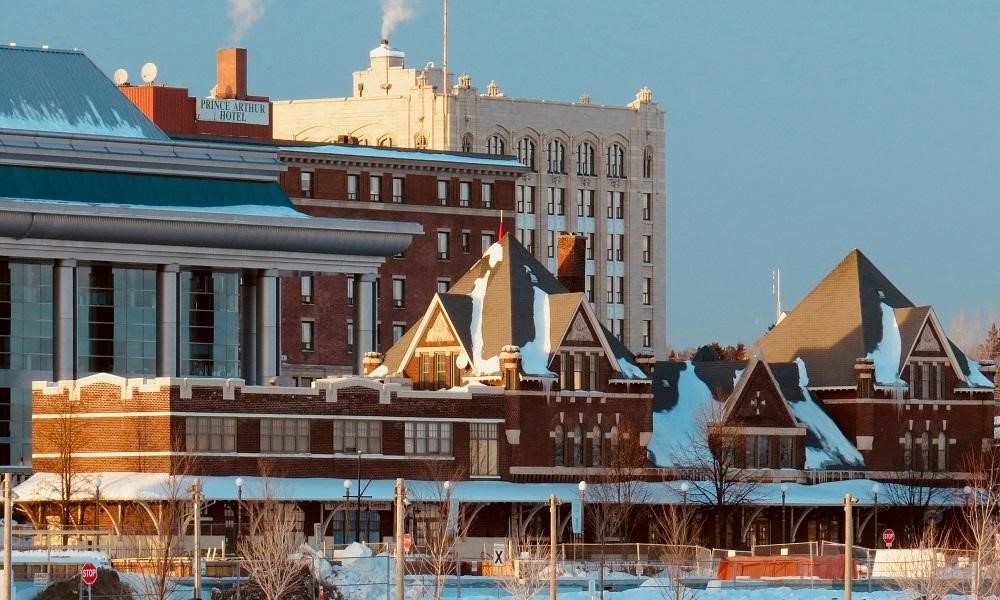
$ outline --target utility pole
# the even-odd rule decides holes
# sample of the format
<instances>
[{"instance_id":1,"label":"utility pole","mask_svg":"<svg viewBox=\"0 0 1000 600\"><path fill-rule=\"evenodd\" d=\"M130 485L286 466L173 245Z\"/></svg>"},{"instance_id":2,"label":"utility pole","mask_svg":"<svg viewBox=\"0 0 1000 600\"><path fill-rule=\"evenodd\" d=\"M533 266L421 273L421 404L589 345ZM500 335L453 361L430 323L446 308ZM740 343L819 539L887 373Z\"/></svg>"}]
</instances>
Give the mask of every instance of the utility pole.
<instances>
[{"instance_id":1,"label":"utility pole","mask_svg":"<svg viewBox=\"0 0 1000 600\"><path fill-rule=\"evenodd\" d=\"M394 531L396 566L396 592L395 596L396 600L404 600L404 546L403 542L404 526L404 511L405 487L403 478L397 478L395 486L395 498Z\"/></svg>"},{"instance_id":2,"label":"utility pole","mask_svg":"<svg viewBox=\"0 0 1000 600\"><path fill-rule=\"evenodd\" d=\"M854 539L853 510L853 504L855 500L849 492L844 499L845 521L844 575L844 600L852 600L853 574L853 543Z\"/></svg>"},{"instance_id":3,"label":"utility pole","mask_svg":"<svg viewBox=\"0 0 1000 600\"><path fill-rule=\"evenodd\" d=\"M549 500L550 520L550 555L549 559L550 585L549 596L550 600L556 600L557 590L556 558L557 554L557 524L558 520L557 507L557 500L555 494L550 494Z\"/></svg>"},{"instance_id":4,"label":"utility pole","mask_svg":"<svg viewBox=\"0 0 1000 600\"><path fill-rule=\"evenodd\" d=\"M3 482L4 512L4 518L3 541L4 546L3 553L3 589L0 595L0 599L5 600L12 600L13 596L12 589L13 580L12 573L12 526L12 476L10 472L4 473Z\"/></svg>"},{"instance_id":5,"label":"utility pole","mask_svg":"<svg viewBox=\"0 0 1000 600\"><path fill-rule=\"evenodd\" d=\"M200 517L202 497L202 487L200 479L195 479L191 487L193 506L194 535L193 536L193 560L192 564L193 576L193 600L201 600L201 573L200 569L201 547L200 531L201 527Z\"/></svg>"}]
</instances>

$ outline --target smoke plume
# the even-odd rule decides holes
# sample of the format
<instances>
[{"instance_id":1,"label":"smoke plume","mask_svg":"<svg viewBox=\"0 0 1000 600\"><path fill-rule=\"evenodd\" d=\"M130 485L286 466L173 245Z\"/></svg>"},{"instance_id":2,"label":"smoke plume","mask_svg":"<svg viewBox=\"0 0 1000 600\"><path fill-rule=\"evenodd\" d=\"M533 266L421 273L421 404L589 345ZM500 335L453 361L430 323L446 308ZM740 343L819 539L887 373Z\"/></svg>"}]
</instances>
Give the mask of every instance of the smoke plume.
<instances>
[{"instance_id":1,"label":"smoke plume","mask_svg":"<svg viewBox=\"0 0 1000 600\"><path fill-rule=\"evenodd\" d=\"M231 43L235 46L239 44L242 38L258 19L263 15L265 8L265 0L229 0L228 15L232 25L232 30L230 36Z\"/></svg>"},{"instance_id":2,"label":"smoke plume","mask_svg":"<svg viewBox=\"0 0 1000 600\"><path fill-rule=\"evenodd\" d=\"M387 39L398 24L408 19L412 16L412 9L408 4L407 0L382 0L381 4L383 11L381 34L381 39Z\"/></svg>"}]
</instances>

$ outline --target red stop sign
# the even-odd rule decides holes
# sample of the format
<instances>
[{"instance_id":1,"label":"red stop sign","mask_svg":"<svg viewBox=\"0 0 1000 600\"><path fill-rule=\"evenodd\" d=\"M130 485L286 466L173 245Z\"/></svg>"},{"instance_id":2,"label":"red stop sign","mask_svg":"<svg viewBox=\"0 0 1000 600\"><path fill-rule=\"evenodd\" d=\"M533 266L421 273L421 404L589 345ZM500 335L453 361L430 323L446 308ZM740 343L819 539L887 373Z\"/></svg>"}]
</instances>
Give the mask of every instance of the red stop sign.
<instances>
[{"instance_id":1,"label":"red stop sign","mask_svg":"<svg viewBox=\"0 0 1000 600\"><path fill-rule=\"evenodd\" d=\"M412 533L403 533L403 544L405 552L409 552L412 546L413 542Z\"/></svg>"},{"instance_id":2,"label":"red stop sign","mask_svg":"<svg viewBox=\"0 0 1000 600\"><path fill-rule=\"evenodd\" d=\"M93 564L88 562L81 567L81 578L84 584L91 585L95 583L98 577L98 570Z\"/></svg>"},{"instance_id":3,"label":"red stop sign","mask_svg":"<svg viewBox=\"0 0 1000 600\"><path fill-rule=\"evenodd\" d=\"M882 534L882 539L885 544L889 547L893 544L896 536L892 529L885 529Z\"/></svg>"}]
</instances>

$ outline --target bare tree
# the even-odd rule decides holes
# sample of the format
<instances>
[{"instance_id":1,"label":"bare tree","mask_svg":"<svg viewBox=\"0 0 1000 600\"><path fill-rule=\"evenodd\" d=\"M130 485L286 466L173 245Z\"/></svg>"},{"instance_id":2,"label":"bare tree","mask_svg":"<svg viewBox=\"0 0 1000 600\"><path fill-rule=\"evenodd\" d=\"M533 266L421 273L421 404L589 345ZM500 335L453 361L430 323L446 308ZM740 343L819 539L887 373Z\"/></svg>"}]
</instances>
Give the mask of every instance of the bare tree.
<instances>
[{"instance_id":1,"label":"bare tree","mask_svg":"<svg viewBox=\"0 0 1000 600\"><path fill-rule=\"evenodd\" d=\"M530 600L549 585L548 571L551 549L551 545L548 540L535 538L516 538L510 542L510 558L516 566L511 577L502 577L499 581L500 587L516 600Z\"/></svg>"},{"instance_id":2,"label":"bare tree","mask_svg":"<svg viewBox=\"0 0 1000 600\"><path fill-rule=\"evenodd\" d=\"M79 461L77 454L85 448L90 438L87 427L79 415L78 403L69 396L59 399L46 399L51 417L41 422L34 434L36 449L54 456L46 466L57 476L53 485L59 509L59 526L63 531L72 524L79 525L73 517L73 506L80 501L81 497L93 495L94 488L88 475L79 472ZM64 545L68 543L67 537L64 533L63 540Z\"/></svg>"},{"instance_id":3,"label":"bare tree","mask_svg":"<svg viewBox=\"0 0 1000 600\"><path fill-rule=\"evenodd\" d=\"M457 501L456 486L464 477L464 471L459 467L450 470L439 461L429 461L425 468L429 482L413 492L418 528L418 542L419 560L406 562L407 570L416 575L430 575L430 588L424 590L424 595L439 600L444 590L445 579L453 572L457 560L456 547L460 540L466 536L471 520L467 510Z\"/></svg>"},{"instance_id":4,"label":"bare tree","mask_svg":"<svg viewBox=\"0 0 1000 600\"><path fill-rule=\"evenodd\" d=\"M1000 359L1000 328L994 315L991 319L991 325L985 337L975 348L973 352L974 358L978 360L987 360L985 359L995 360Z\"/></svg>"},{"instance_id":5,"label":"bare tree","mask_svg":"<svg viewBox=\"0 0 1000 600\"><path fill-rule=\"evenodd\" d=\"M714 547L728 547L730 542L728 532L731 512L734 508L753 501L761 482L758 473L746 467L746 452L747 436L741 423L732 419L727 423L722 422L723 406L721 402L711 401L697 417L697 424L686 444L675 450L674 463L689 470L691 477L691 502L714 508Z\"/></svg>"},{"instance_id":6,"label":"bare tree","mask_svg":"<svg viewBox=\"0 0 1000 600\"><path fill-rule=\"evenodd\" d=\"M261 479L259 497L250 497L244 501L244 512L250 525L249 532L238 541L238 550L245 563L243 567L251 581L257 585L268 600L279 600L286 597L296 587L302 564L292 556L299 546L298 535L295 530L298 519L296 507L291 503L281 501L277 486L269 475L269 469L264 462L259 467Z\"/></svg>"},{"instance_id":7,"label":"bare tree","mask_svg":"<svg viewBox=\"0 0 1000 600\"><path fill-rule=\"evenodd\" d=\"M972 355L977 345L986 335L986 330L978 308L973 314L967 314L965 308L961 308L952 320L948 332L948 336L961 350L967 354Z\"/></svg>"},{"instance_id":8,"label":"bare tree","mask_svg":"<svg viewBox=\"0 0 1000 600\"><path fill-rule=\"evenodd\" d=\"M907 471L896 473L890 482L883 484L886 506L893 506L903 518L903 536L902 543L919 543L923 538L923 533L930 517L935 516L934 508L942 505L952 495L952 489L945 486L951 481L946 480L946 474L923 471Z\"/></svg>"},{"instance_id":9,"label":"bare tree","mask_svg":"<svg viewBox=\"0 0 1000 600\"><path fill-rule=\"evenodd\" d=\"M646 450L641 444L634 426L629 421L623 421L617 425L617 439L611 438L604 463L592 484L587 487L585 514L588 528L599 547L598 561L601 595L603 599L605 567L607 560L607 545L611 540L628 540L634 523L634 517L638 508L648 497L648 487L641 477L647 460Z\"/></svg>"},{"instance_id":10,"label":"bare tree","mask_svg":"<svg viewBox=\"0 0 1000 600\"><path fill-rule=\"evenodd\" d=\"M1000 538L1000 461L994 451L976 454L967 461L966 470L974 475L964 490L963 523L959 530L962 541L970 553L969 583L973 598L991 597L1000 596L1000 578L993 575L997 564L1000 564Z\"/></svg>"},{"instance_id":11,"label":"bare tree","mask_svg":"<svg viewBox=\"0 0 1000 600\"><path fill-rule=\"evenodd\" d=\"M956 587L954 554L947 549L950 544L948 532L943 528L932 523L924 529L917 543L908 551L903 554L904 563L893 565L893 580L901 590L915 600L944 600L948 595L957 591Z\"/></svg>"},{"instance_id":12,"label":"bare tree","mask_svg":"<svg viewBox=\"0 0 1000 600\"><path fill-rule=\"evenodd\" d=\"M667 600L691 600L694 596L693 591L683 585L682 580L698 573L697 543L700 538L701 520L696 511L686 505L671 504L658 507L654 514L657 540L661 544L660 557L666 578L658 589Z\"/></svg>"}]
</instances>

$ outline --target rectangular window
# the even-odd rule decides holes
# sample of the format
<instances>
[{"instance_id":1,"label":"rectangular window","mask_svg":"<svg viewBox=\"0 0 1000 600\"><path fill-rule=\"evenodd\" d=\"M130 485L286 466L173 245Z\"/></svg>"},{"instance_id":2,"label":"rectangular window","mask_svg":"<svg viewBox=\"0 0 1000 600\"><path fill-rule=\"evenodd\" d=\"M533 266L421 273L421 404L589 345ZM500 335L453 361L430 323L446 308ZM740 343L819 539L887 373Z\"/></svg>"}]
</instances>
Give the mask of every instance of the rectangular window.
<instances>
[{"instance_id":1,"label":"rectangular window","mask_svg":"<svg viewBox=\"0 0 1000 600\"><path fill-rule=\"evenodd\" d=\"M437 242L438 258L441 260L446 260L450 258L449 241L450 236L449 232L443 231L439 231L437 234Z\"/></svg>"},{"instance_id":2,"label":"rectangular window","mask_svg":"<svg viewBox=\"0 0 1000 600\"><path fill-rule=\"evenodd\" d=\"M624 192L608 191L607 194L607 219L622 219L624 216L623 200Z\"/></svg>"},{"instance_id":3,"label":"rectangular window","mask_svg":"<svg viewBox=\"0 0 1000 600\"><path fill-rule=\"evenodd\" d=\"M0 437L10 437L11 433L11 388L0 388Z\"/></svg>"},{"instance_id":4,"label":"rectangular window","mask_svg":"<svg viewBox=\"0 0 1000 600\"><path fill-rule=\"evenodd\" d=\"M438 180L438 191L437 195L439 204L443 206L447 205L448 201L449 181L445 180Z\"/></svg>"},{"instance_id":5,"label":"rectangular window","mask_svg":"<svg viewBox=\"0 0 1000 600\"><path fill-rule=\"evenodd\" d=\"M418 389L424 390L428 389L432 389L433 383L432 373L433 365L433 355L423 354L418 356L418 370L419 374L418 381Z\"/></svg>"},{"instance_id":6,"label":"rectangular window","mask_svg":"<svg viewBox=\"0 0 1000 600\"><path fill-rule=\"evenodd\" d=\"M347 200L358 200L358 175L347 175Z\"/></svg>"},{"instance_id":7,"label":"rectangular window","mask_svg":"<svg viewBox=\"0 0 1000 600\"><path fill-rule=\"evenodd\" d=\"M651 236L647 235L642 235L642 259L644 263L651 263Z\"/></svg>"},{"instance_id":8,"label":"rectangular window","mask_svg":"<svg viewBox=\"0 0 1000 600\"><path fill-rule=\"evenodd\" d=\"M790 437L780 437L780 468L784 469L789 468L794 468L794 438Z\"/></svg>"},{"instance_id":9,"label":"rectangular window","mask_svg":"<svg viewBox=\"0 0 1000 600\"><path fill-rule=\"evenodd\" d=\"M471 252L471 232L467 231L462 231L461 236L461 244L463 253L467 254Z\"/></svg>"},{"instance_id":10,"label":"rectangular window","mask_svg":"<svg viewBox=\"0 0 1000 600\"><path fill-rule=\"evenodd\" d=\"M587 241L586 242L586 260L594 260L594 255L596 242L596 238L595 234L591 232L586 234Z\"/></svg>"},{"instance_id":11,"label":"rectangular window","mask_svg":"<svg viewBox=\"0 0 1000 600\"><path fill-rule=\"evenodd\" d=\"M641 195L642 211L642 218L647 221L651 220L651 212L652 194L648 193L644 193Z\"/></svg>"},{"instance_id":12,"label":"rectangular window","mask_svg":"<svg viewBox=\"0 0 1000 600\"><path fill-rule=\"evenodd\" d=\"M651 286L652 278L643 278L642 283L642 305L650 305L652 300L651 295Z\"/></svg>"},{"instance_id":13,"label":"rectangular window","mask_svg":"<svg viewBox=\"0 0 1000 600\"><path fill-rule=\"evenodd\" d=\"M300 188L302 197L307 198L311 198L313 194L312 172L306 171L300 171Z\"/></svg>"},{"instance_id":14,"label":"rectangular window","mask_svg":"<svg viewBox=\"0 0 1000 600\"><path fill-rule=\"evenodd\" d=\"M535 210L535 196L534 198L535 190L534 186L518 185L516 189L516 206L517 212L529 214L534 214Z\"/></svg>"},{"instance_id":15,"label":"rectangular window","mask_svg":"<svg viewBox=\"0 0 1000 600\"><path fill-rule=\"evenodd\" d=\"M565 215L565 190L562 188L549 188L552 195L556 215Z\"/></svg>"},{"instance_id":16,"label":"rectangular window","mask_svg":"<svg viewBox=\"0 0 1000 600\"><path fill-rule=\"evenodd\" d=\"M446 293L450 287L450 279L442 279L437 279L437 293Z\"/></svg>"},{"instance_id":17,"label":"rectangular window","mask_svg":"<svg viewBox=\"0 0 1000 600\"><path fill-rule=\"evenodd\" d=\"M555 188L549 187L547 190L547 215L555 215Z\"/></svg>"},{"instance_id":18,"label":"rectangular window","mask_svg":"<svg viewBox=\"0 0 1000 600\"><path fill-rule=\"evenodd\" d=\"M405 307L405 279L400 277L394 277L392 281L393 306L396 308L401 308Z\"/></svg>"},{"instance_id":19,"label":"rectangular window","mask_svg":"<svg viewBox=\"0 0 1000 600\"><path fill-rule=\"evenodd\" d=\"M435 361L435 372L434 385L435 389L440 389L449 387L449 375L451 372L451 355L446 353L439 353L434 355Z\"/></svg>"},{"instance_id":20,"label":"rectangular window","mask_svg":"<svg viewBox=\"0 0 1000 600\"><path fill-rule=\"evenodd\" d=\"M378 421L350 420L337 419L333 421L333 451L340 453L357 453L357 452L378 454L382 452L382 423Z\"/></svg>"},{"instance_id":21,"label":"rectangular window","mask_svg":"<svg viewBox=\"0 0 1000 600\"><path fill-rule=\"evenodd\" d=\"M614 261L615 255L614 245L615 237L613 234L606 234L607 261Z\"/></svg>"},{"instance_id":22,"label":"rectangular window","mask_svg":"<svg viewBox=\"0 0 1000 600\"><path fill-rule=\"evenodd\" d=\"M392 327L393 339L393 343L397 343L405 333L405 323L393 323Z\"/></svg>"},{"instance_id":23,"label":"rectangular window","mask_svg":"<svg viewBox=\"0 0 1000 600\"><path fill-rule=\"evenodd\" d=\"M405 441L404 445L405 453L409 455L437 455L450 456L452 452L452 424L447 422L406 422L404 428L404 435Z\"/></svg>"},{"instance_id":24,"label":"rectangular window","mask_svg":"<svg viewBox=\"0 0 1000 600\"><path fill-rule=\"evenodd\" d=\"M613 319L613 334L620 342L623 338L623 329L624 319Z\"/></svg>"},{"instance_id":25,"label":"rectangular window","mask_svg":"<svg viewBox=\"0 0 1000 600\"><path fill-rule=\"evenodd\" d=\"M498 463L498 427L496 423L471 423L470 428L470 476L494 476L499 474Z\"/></svg>"},{"instance_id":26,"label":"rectangular window","mask_svg":"<svg viewBox=\"0 0 1000 600\"><path fill-rule=\"evenodd\" d=\"M282 418L265 418L260 420L260 452L265 453L310 453L310 424L308 419Z\"/></svg>"},{"instance_id":27,"label":"rectangular window","mask_svg":"<svg viewBox=\"0 0 1000 600\"><path fill-rule=\"evenodd\" d=\"M623 276L615 277L614 288L615 286L615 295L616 303L620 304L624 304L624 289L625 285Z\"/></svg>"},{"instance_id":28,"label":"rectangular window","mask_svg":"<svg viewBox=\"0 0 1000 600\"><path fill-rule=\"evenodd\" d=\"M471 193L471 183L463 181L459 183L459 205L463 207L467 207L470 205Z\"/></svg>"},{"instance_id":29,"label":"rectangular window","mask_svg":"<svg viewBox=\"0 0 1000 600\"><path fill-rule=\"evenodd\" d=\"M515 193L515 208L516 212L521 213L525 213L524 188L526 186L517 185Z\"/></svg>"},{"instance_id":30,"label":"rectangular window","mask_svg":"<svg viewBox=\"0 0 1000 600\"><path fill-rule=\"evenodd\" d=\"M534 254L535 238L535 230L531 229L526 229L528 230L524 230L524 237L523 244L528 252L533 255Z\"/></svg>"},{"instance_id":31,"label":"rectangular window","mask_svg":"<svg viewBox=\"0 0 1000 600\"><path fill-rule=\"evenodd\" d=\"M586 189L578 189L577 216L580 217L594 217L594 191Z\"/></svg>"},{"instance_id":32,"label":"rectangular window","mask_svg":"<svg viewBox=\"0 0 1000 600\"><path fill-rule=\"evenodd\" d=\"M186 452L236 452L236 419L232 417L186 417L185 422Z\"/></svg>"},{"instance_id":33,"label":"rectangular window","mask_svg":"<svg viewBox=\"0 0 1000 600\"><path fill-rule=\"evenodd\" d=\"M585 292L587 296L589 302L594 303L594 297L595 275L587 275L585 281Z\"/></svg>"},{"instance_id":34,"label":"rectangular window","mask_svg":"<svg viewBox=\"0 0 1000 600\"><path fill-rule=\"evenodd\" d=\"M376 176L372 175L374 176L370 176L370 188L369 192L370 196L370 200L373 202L381 202L381 188L382 180L381 176Z\"/></svg>"},{"instance_id":35,"label":"rectangular window","mask_svg":"<svg viewBox=\"0 0 1000 600\"><path fill-rule=\"evenodd\" d=\"M310 351L314 350L313 342L314 326L314 321L301 321L301 349L304 351Z\"/></svg>"},{"instance_id":36,"label":"rectangular window","mask_svg":"<svg viewBox=\"0 0 1000 600\"><path fill-rule=\"evenodd\" d=\"M310 274L303 274L300 279L301 302L304 304L313 304L313 276Z\"/></svg>"},{"instance_id":37,"label":"rectangular window","mask_svg":"<svg viewBox=\"0 0 1000 600\"><path fill-rule=\"evenodd\" d=\"M346 301L348 306L354 306L354 299L355 283L356 279L354 275L350 275L346 277L347 290L346 291Z\"/></svg>"},{"instance_id":38,"label":"rectangular window","mask_svg":"<svg viewBox=\"0 0 1000 600\"><path fill-rule=\"evenodd\" d=\"M607 304L614 304L614 276L607 276L606 281L607 279L606 291L607 289Z\"/></svg>"},{"instance_id":39,"label":"rectangular window","mask_svg":"<svg viewBox=\"0 0 1000 600\"><path fill-rule=\"evenodd\" d=\"M392 177L392 202L397 203L402 203L404 199L405 187L405 179L402 177Z\"/></svg>"},{"instance_id":40,"label":"rectangular window","mask_svg":"<svg viewBox=\"0 0 1000 600\"><path fill-rule=\"evenodd\" d=\"M651 347L651 336L652 324L651 320L643 320L643 333L642 340L643 347L647 348Z\"/></svg>"},{"instance_id":41,"label":"rectangular window","mask_svg":"<svg viewBox=\"0 0 1000 600\"><path fill-rule=\"evenodd\" d=\"M491 208L493 204L493 183L483 183L481 188L482 204L484 208Z\"/></svg>"},{"instance_id":42,"label":"rectangular window","mask_svg":"<svg viewBox=\"0 0 1000 600\"><path fill-rule=\"evenodd\" d=\"M547 256L551 258L555 257L556 237L554 230L547 230Z\"/></svg>"},{"instance_id":43,"label":"rectangular window","mask_svg":"<svg viewBox=\"0 0 1000 600\"><path fill-rule=\"evenodd\" d=\"M493 233L481 233L481 239L482 253L485 254L488 249L494 244L494 237L495 237Z\"/></svg>"}]
</instances>

